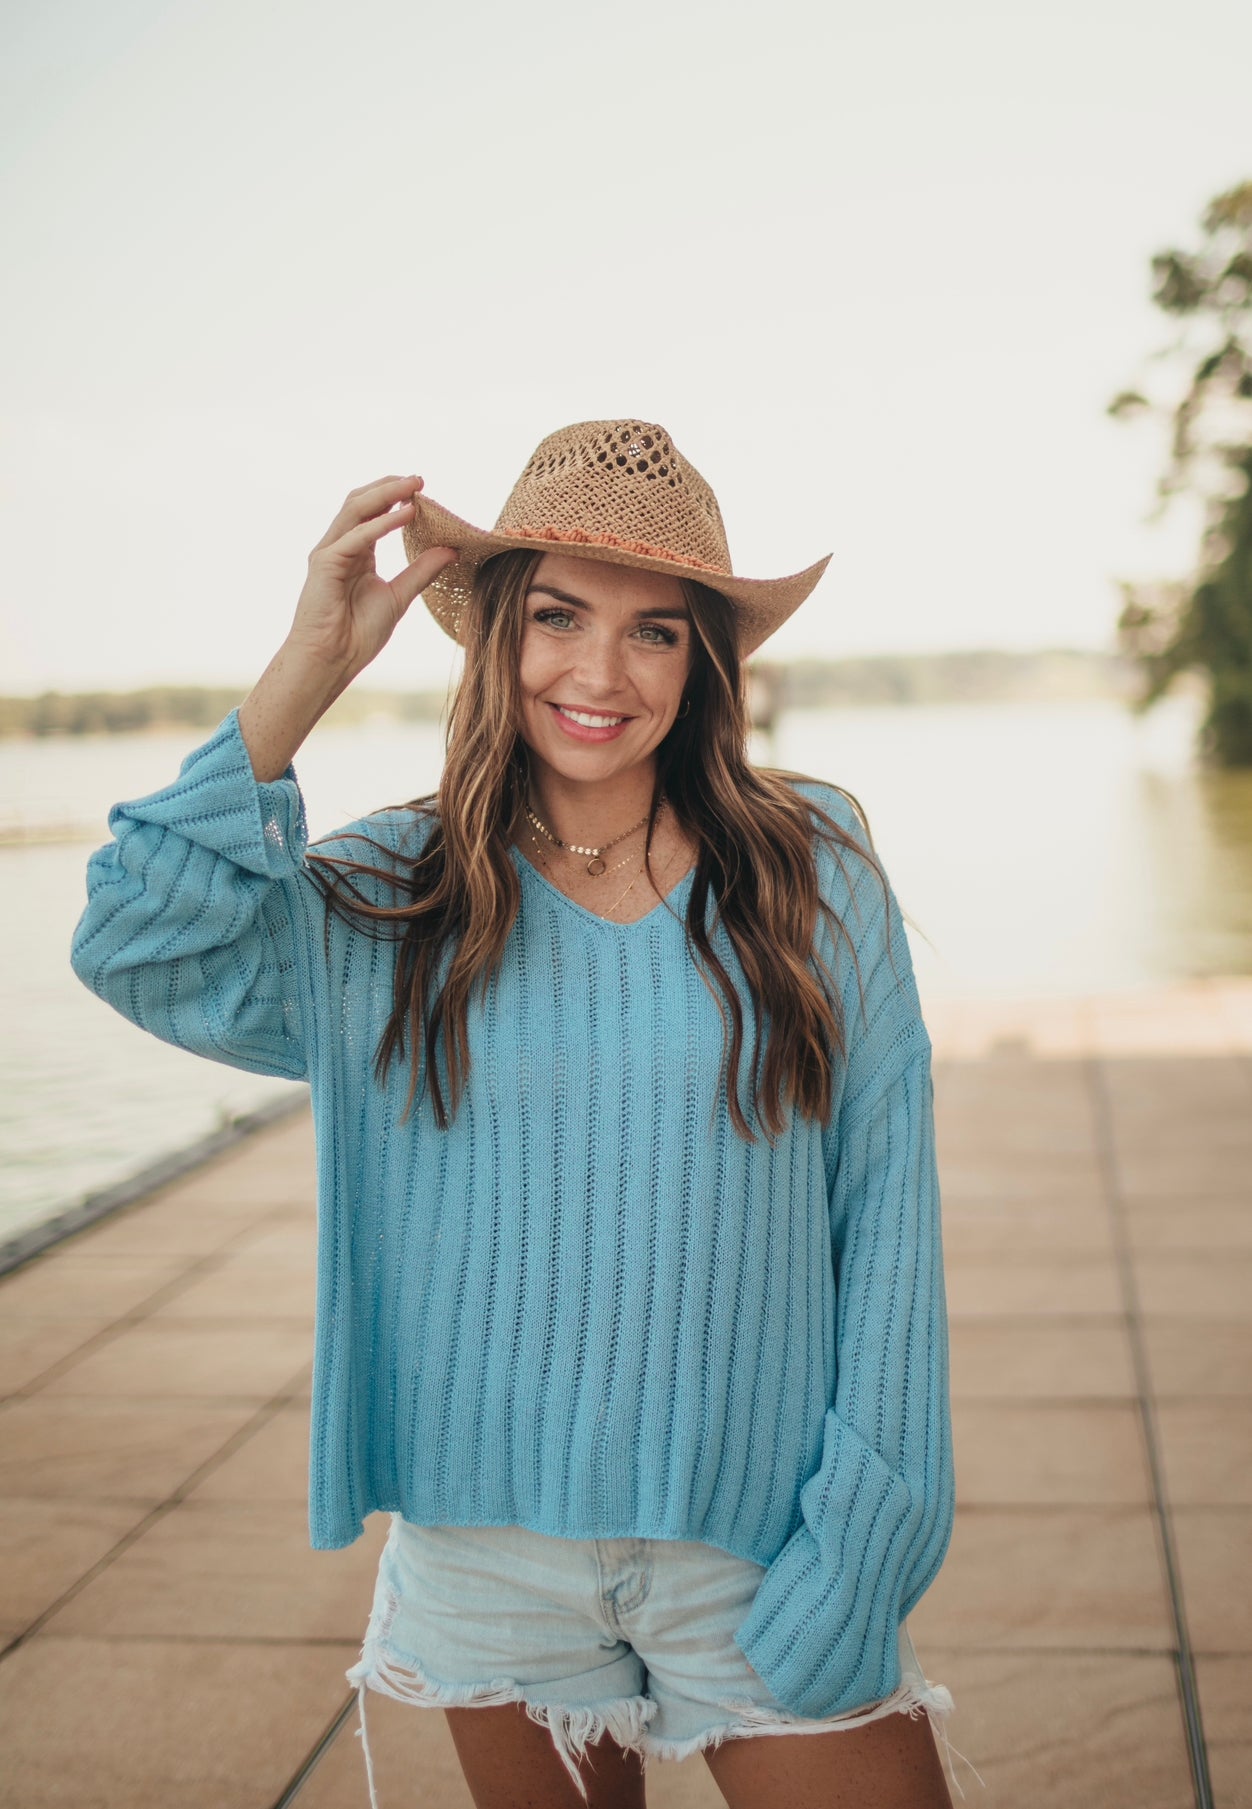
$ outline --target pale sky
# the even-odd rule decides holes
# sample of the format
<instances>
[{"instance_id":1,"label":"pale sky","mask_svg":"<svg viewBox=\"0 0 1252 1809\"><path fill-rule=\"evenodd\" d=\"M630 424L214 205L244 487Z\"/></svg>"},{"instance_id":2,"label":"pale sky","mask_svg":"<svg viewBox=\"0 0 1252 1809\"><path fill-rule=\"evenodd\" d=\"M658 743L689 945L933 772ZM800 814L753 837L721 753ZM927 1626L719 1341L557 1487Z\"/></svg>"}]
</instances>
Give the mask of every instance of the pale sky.
<instances>
[{"instance_id":1,"label":"pale sky","mask_svg":"<svg viewBox=\"0 0 1252 1809\"><path fill-rule=\"evenodd\" d=\"M1185 565L1191 525L1143 526L1162 449L1151 430L1106 421L1109 397L1138 378L1167 326L1147 300L1151 252L1193 239L1204 203L1252 171L1252 8L1243 0L898 1L894 6L672 0L646 8L541 0L531 4L152 0L16 0L0 19L0 220L10 276L0 362L0 692L177 682L252 683L286 634L311 549L350 489L390 472L422 471L435 498L489 526L537 440L564 422L618 415L660 421L719 494L736 572L774 576L834 553L822 585L763 651L777 656L1110 643L1119 602L1113 580ZM418 601L361 684L440 686L458 654ZM379 551L386 574L405 563L398 532Z\"/></svg>"}]
</instances>

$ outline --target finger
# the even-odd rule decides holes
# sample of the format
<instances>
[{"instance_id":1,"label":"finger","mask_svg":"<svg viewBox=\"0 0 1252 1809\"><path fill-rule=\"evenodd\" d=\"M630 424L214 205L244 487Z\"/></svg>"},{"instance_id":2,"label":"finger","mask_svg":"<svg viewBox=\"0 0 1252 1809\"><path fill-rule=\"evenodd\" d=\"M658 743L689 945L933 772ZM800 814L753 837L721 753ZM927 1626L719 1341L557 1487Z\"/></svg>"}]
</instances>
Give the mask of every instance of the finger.
<instances>
[{"instance_id":1,"label":"finger","mask_svg":"<svg viewBox=\"0 0 1252 1809\"><path fill-rule=\"evenodd\" d=\"M315 548L310 555L310 561L319 554L338 560L351 560L397 527L405 525L413 516L413 504L403 503L383 514L361 522L341 534L336 540Z\"/></svg>"},{"instance_id":2,"label":"finger","mask_svg":"<svg viewBox=\"0 0 1252 1809\"><path fill-rule=\"evenodd\" d=\"M395 474L375 480L371 483L350 491L346 503L358 497L367 497L373 494L402 493L406 490L419 489L424 485L424 479L413 474L400 476Z\"/></svg>"},{"instance_id":3,"label":"finger","mask_svg":"<svg viewBox=\"0 0 1252 1809\"><path fill-rule=\"evenodd\" d=\"M392 588L403 608L407 609L417 595L423 591L445 567L455 562L460 556L457 549L446 547L432 547L425 550L419 557L392 580Z\"/></svg>"},{"instance_id":4,"label":"finger","mask_svg":"<svg viewBox=\"0 0 1252 1809\"><path fill-rule=\"evenodd\" d=\"M316 544L314 551L330 546L340 539L345 532L359 523L389 509L397 499L414 495L424 487L424 479L419 476L410 475L405 477L390 477L350 492L343 505L324 535Z\"/></svg>"}]
</instances>

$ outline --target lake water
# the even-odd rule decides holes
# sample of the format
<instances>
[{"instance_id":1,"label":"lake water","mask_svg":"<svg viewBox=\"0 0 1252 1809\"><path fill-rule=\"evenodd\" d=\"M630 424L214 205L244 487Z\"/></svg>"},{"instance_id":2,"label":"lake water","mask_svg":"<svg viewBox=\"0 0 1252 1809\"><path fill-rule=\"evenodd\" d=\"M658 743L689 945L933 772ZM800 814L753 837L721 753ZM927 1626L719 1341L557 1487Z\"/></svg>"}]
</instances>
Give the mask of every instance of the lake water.
<instances>
[{"instance_id":1,"label":"lake water","mask_svg":"<svg viewBox=\"0 0 1252 1809\"><path fill-rule=\"evenodd\" d=\"M837 782L859 798L906 918L921 994L1060 994L1131 989L1183 976L1252 973L1252 774L1206 773L1193 758L1198 702L1177 697L1138 721L1116 702L911 706L788 712L771 739L757 737L754 758ZM156 1042L119 1017L85 989L67 964L71 934L83 906L87 855L106 839L109 805L163 787L207 731L0 744L0 826L77 825L77 841L0 847L0 996L6 1032L0 1055L0 1241L185 1146L239 1113L305 1089L240 1073ZM434 789L444 753L441 727L378 722L358 729L316 729L295 760L314 836L374 809Z\"/></svg>"}]
</instances>

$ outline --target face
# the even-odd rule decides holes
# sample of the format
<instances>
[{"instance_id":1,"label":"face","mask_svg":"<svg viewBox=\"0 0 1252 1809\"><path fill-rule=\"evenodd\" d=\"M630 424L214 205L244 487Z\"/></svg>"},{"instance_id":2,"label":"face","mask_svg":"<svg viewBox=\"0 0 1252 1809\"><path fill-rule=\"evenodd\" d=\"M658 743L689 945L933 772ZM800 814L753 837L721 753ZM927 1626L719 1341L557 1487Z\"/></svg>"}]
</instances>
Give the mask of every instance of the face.
<instances>
[{"instance_id":1,"label":"face","mask_svg":"<svg viewBox=\"0 0 1252 1809\"><path fill-rule=\"evenodd\" d=\"M567 780L604 781L649 760L677 716L692 663L693 629L677 577L557 554L546 554L535 569L525 601L519 669L524 737L534 756ZM608 723L580 724L566 712L611 719Z\"/></svg>"}]
</instances>

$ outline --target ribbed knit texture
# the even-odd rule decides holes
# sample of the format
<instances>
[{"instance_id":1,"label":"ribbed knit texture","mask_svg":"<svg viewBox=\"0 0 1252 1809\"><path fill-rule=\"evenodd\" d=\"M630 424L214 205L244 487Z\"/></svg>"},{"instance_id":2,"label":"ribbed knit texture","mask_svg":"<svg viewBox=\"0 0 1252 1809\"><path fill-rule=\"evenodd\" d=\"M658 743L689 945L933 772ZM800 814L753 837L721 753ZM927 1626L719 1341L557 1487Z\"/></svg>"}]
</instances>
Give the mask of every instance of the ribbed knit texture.
<instances>
[{"instance_id":1,"label":"ribbed knit texture","mask_svg":"<svg viewBox=\"0 0 1252 1809\"><path fill-rule=\"evenodd\" d=\"M898 904L858 856L818 854L823 891L854 936L865 994L864 1017L849 950L819 943L841 986L850 1050L826 1125L793 1115L774 1147L735 1135L719 1080L723 1039L718 1011L687 950L682 926L691 880L635 925L608 924L563 895L514 848L523 898L500 971L470 1009L471 1076L452 1128L438 1131L427 1094L403 1127L406 1063L380 1089L370 1065L390 1008L394 947L333 919L326 962L323 904L304 867L308 828L295 772L258 784L233 711L163 790L110 811L112 841L92 855L71 957L77 975L124 1016L168 1042L242 1069L310 1081L317 1137L319 1242L310 1465L309 1537L322 1550L352 1544L370 1511L395 1510L416 1524L521 1524L556 1536L699 1539L769 1567L736 1641L779 1699L798 1714L824 1717L879 1700L900 1684L897 1627L935 1578L952 1532L953 1474L931 1058ZM414 852L424 831L415 813L392 809L348 826ZM719 926L714 944L744 997L748 1036L739 1094L747 1111L752 1014L734 947ZM840 823L862 834L843 796L815 781L802 787ZM368 859L367 848L334 836L317 850ZM377 902L394 902L385 885L357 880Z\"/></svg>"}]
</instances>

